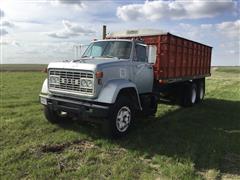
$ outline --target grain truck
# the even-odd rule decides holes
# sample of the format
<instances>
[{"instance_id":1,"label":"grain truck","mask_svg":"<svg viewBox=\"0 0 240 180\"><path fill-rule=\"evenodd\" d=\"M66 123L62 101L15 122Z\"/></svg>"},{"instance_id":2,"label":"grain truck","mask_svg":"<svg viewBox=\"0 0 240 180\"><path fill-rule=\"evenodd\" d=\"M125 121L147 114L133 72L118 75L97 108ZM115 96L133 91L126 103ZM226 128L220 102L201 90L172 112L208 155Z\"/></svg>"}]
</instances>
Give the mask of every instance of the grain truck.
<instances>
[{"instance_id":1,"label":"grain truck","mask_svg":"<svg viewBox=\"0 0 240 180\"><path fill-rule=\"evenodd\" d=\"M72 118L93 121L101 123L103 129L106 134L111 137L121 137L128 133L133 124L137 121L136 115L146 116L154 116L159 102L169 102L178 104L184 107L192 106L203 101L205 90L205 77L210 76L211 56L212 47L177 36L167 32L146 29L144 30L130 30L108 34L103 40L96 40L92 42L83 54L81 58L66 62L53 62L49 64L47 70L48 78L44 81L40 95L40 101L44 108L44 113L47 120L52 123L57 123L63 120L68 120Z\"/></svg>"}]
</instances>

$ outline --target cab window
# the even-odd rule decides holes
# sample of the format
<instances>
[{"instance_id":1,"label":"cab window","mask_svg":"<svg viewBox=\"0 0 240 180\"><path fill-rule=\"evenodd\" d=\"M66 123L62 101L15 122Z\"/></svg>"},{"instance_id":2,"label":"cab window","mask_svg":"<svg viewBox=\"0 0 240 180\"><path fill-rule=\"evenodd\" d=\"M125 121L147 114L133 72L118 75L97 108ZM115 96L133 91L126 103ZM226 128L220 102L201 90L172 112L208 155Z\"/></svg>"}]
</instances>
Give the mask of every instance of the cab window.
<instances>
[{"instance_id":1,"label":"cab window","mask_svg":"<svg viewBox=\"0 0 240 180\"><path fill-rule=\"evenodd\" d=\"M82 57L98 57L111 58L116 57L120 59L129 59L131 54L132 44L131 42L127 41L100 41L96 42L93 42L88 48L85 52Z\"/></svg>"},{"instance_id":2,"label":"cab window","mask_svg":"<svg viewBox=\"0 0 240 180\"><path fill-rule=\"evenodd\" d=\"M136 61L143 62L147 62L147 60L146 47L142 45L136 44L135 48L136 46L136 59L137 57Z\"/></svg>"}]
</instances>

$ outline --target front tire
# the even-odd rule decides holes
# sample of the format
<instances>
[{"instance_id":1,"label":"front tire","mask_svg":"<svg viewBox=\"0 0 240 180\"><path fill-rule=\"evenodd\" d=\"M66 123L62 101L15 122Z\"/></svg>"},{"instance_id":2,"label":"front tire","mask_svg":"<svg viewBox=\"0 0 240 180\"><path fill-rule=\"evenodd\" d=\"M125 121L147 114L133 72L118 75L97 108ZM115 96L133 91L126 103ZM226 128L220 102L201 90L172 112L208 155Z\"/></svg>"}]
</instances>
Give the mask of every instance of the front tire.
<instances>
[{"instance_id":1,"label":"front tire","mask_svg":"<svg viewBox=\"0 0 240 180\"><path fill-rule=\"evenodd\" d=\"M67 115L63 116L61 116L59 112L55 111L50 108L46 106L44 106L44 113L45 117L49 122L54 124L56 123L66 121L64 120L68 119Z\"/></svg>"},{"instance_id":2,"label":"front tire","mask_svg":"<svg viewBox=\"0 0 240 180\"><path fill-rule=\"evenodd\" d=\"M116 101L114 105L111 107L111 111L108 118L106 119L104 124L103 125L104 134L111 138L117 138L125 136L129 131L133 124L134 116L134 110L133 105L129 99L125 96L120 96Z\"/></svg>"}]
</instances>

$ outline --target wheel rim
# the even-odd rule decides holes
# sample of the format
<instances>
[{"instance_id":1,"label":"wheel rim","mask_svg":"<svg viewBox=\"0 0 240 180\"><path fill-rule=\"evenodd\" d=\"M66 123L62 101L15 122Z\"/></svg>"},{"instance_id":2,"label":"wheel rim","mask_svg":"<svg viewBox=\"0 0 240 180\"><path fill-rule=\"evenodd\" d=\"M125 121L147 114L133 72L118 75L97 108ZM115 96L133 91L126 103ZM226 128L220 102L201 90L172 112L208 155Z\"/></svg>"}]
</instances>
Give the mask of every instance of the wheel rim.
<instances>
[{"instance_id":1,"label":"wheel rim","mask_svg":"<svg viewBox=\"0 0 240 180\"><path fill-rule=\"evenodd\" d=\"M192 104L194 104L196 100L196 89L194 88L192 88L192 96L191 100Z\"/></svg>"},{"instance_id":2,"label":"wheel rim","mask_svg":"<svg viewBox=\"0 0 240 180\"><path fill-rule=\"evenodd\" d=\"M131 118L131 111L129 107L125 106L123 107L118 111L116 119L116 124L117 130L121 132L125 132L128 128L130 126Z\"/></svg>"},{"instance_id":3,"label":"wheel rim","mask_svg":"<svg viewBox=\"0 0 240 180\"><path fill-rule=\"evenodd\" d=\"M202 87L201 85L200 90L199 98L202 100L204 95L203 89L203 85Z\"/></svg>"}]
</instances>

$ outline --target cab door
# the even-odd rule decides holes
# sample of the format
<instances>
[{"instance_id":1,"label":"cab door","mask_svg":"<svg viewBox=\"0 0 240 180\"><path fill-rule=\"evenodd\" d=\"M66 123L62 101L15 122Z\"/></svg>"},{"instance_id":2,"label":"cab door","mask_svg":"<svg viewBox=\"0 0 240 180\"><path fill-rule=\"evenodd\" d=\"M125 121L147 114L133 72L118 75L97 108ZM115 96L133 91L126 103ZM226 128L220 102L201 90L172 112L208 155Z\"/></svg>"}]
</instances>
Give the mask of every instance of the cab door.
<instances>
[{"instance_id":1,"label":"cab door","mask_svg":"<svg viewBox=\"0 0 240 180\"><path fill-rule=\"evenodd\" d=\"M145 44L135 43L134 53L133 60L133 70L132 72L133 78L132 78L136 85L140 94L152 92L153 84L153 69L152 64L148 63L147 51L147 47Z\"/></svg>"}]
</instances>

